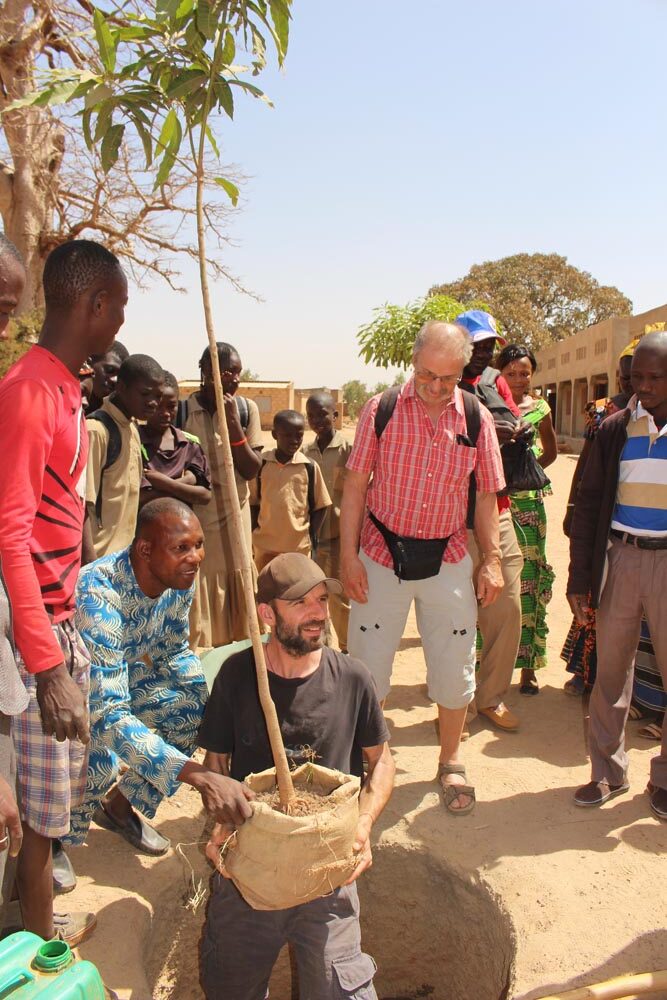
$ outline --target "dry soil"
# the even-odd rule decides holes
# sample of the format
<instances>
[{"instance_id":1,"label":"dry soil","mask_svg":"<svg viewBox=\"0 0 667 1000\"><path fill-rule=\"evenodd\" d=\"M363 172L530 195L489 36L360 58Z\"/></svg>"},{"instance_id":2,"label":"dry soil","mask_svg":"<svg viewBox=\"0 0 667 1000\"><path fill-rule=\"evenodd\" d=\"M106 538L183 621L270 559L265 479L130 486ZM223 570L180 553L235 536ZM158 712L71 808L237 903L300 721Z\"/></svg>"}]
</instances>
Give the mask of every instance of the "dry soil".
<instances>
[{"instance_id":1,"label":"dry soil","mask_svg":"<svg viewBox=\"0 0 667 1000\"><path fill-rule=\"evenodd\" d=\"M651 816L645 791L650 759L657 746L637 737L637 723L628 725L631 792L594 811L579 810L572 803L572 791L588 778L585 703L563 694L564 664L558 656L571 618L563 595L568 551L560 526L575 459L562 454L551 471L555 494L549 500L549 555L557 573L554 597L549 610L549 664L540 676L540 695L521 698L515 683L506 701L521 717L521 732L504 735L477 721L464 751L469 777L477 787L478 805L468 818L453 818L445 813L434 779L437 759L434 708L426 696L423 658L413 616L409 622L395 663L394 686L386 707L397 766L397 785L391 801L376 828L377 861L361 887L367 949L378 958L380 997L446 1000L496 1000L511 973L512 951L516 943L515 977L505 996L529 1000L624 973L667 968L665 865L667 827ZM160 860L141 856L117 836L92 826L87 845L70 852L80 880L77 890L59 905L94 910L98 915L98 932L80 951L99 966L106 982L125 1000L200 1000L196 947L205 905L203 900L208 870L201 854L204 820L197 796L187 787L160 808L156 825L178 847ZM273 1000L289 1000L288 968L283 955L272 988Z\"/></svg>"}]
</instances>

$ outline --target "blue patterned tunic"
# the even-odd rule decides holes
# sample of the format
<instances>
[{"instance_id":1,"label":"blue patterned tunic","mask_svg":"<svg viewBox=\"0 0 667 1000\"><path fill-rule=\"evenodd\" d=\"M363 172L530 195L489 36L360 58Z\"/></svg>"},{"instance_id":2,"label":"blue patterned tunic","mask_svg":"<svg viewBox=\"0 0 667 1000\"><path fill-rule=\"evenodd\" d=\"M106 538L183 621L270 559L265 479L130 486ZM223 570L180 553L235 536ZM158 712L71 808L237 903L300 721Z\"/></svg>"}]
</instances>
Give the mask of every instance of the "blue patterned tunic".
<instances>
[{"instance_id":1,"label":"blue patterned tunic","mask_svg":"<svg viewBox=\"0 0 667 1000\"><path fill-rule=\"evenodd\" d=\"M136 581L128 548L97 560L84 568L78 581L76 624L91 656L91 686L90 693L91 743L86 794L83 806L73 813L69 843L83 843L95 808L116 780L121 761L131 769L121 777L120 789L133 806L151 819L163 797L172 795L178 788L177 776L197 745L197 734L207 694L199 659L188 647L189 628L188 619L193 591L167 590L155 599L144 594Z\"/></svg>"}]
</instances>

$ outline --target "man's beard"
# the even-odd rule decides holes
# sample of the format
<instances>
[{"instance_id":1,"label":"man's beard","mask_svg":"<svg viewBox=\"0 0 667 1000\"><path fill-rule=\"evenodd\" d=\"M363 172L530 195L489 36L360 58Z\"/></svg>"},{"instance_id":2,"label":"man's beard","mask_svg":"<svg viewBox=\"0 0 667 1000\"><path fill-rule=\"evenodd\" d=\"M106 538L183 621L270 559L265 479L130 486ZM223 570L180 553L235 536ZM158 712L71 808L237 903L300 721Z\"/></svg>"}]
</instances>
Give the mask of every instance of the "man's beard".
<instances>
[{"instance_id":1,"label":"man's beard","mask_svg":"<svg viewBox=\"0 0 667 1000\"><path fill-rule=\"evenodd\" d=\"M294 657L302 657L324 646L324 623L319 620L311 620L296 628L291 628L279 614L274 610L276 620L274 628L275 637L290 655ZM318 638L305 638L301 633L302 628L321 624L322 630Z\"/></svg>"}]
</instances>

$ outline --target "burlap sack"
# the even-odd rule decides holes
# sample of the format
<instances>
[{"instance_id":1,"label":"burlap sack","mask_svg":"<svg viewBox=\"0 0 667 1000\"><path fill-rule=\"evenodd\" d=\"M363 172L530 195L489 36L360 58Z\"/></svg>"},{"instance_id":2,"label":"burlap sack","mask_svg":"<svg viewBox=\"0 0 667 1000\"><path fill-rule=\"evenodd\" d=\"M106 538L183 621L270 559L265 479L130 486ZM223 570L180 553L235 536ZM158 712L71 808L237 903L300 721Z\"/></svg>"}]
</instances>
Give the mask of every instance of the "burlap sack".
<instances>
[{"instance_id":1,"label":"burlap sack","mask_svg":"<svg viewBox=\"0 0 667 1000\"><path fill-rule=\"evenodd\" d=\"M331 808L310 816L289 816L276 811L266 803L253 803L253 816L236 831L226 850L224 864L234 883L248 904L257 910L276 910L288 908L328 894L347 880L356 865L352 849L358 823L360 778L312 764L304 764L293 772L294 788L317 789L327 792ZM276 786L275 769L246 777L246 783L256 792L272 791Z\"/></svg>"}]
</instances>

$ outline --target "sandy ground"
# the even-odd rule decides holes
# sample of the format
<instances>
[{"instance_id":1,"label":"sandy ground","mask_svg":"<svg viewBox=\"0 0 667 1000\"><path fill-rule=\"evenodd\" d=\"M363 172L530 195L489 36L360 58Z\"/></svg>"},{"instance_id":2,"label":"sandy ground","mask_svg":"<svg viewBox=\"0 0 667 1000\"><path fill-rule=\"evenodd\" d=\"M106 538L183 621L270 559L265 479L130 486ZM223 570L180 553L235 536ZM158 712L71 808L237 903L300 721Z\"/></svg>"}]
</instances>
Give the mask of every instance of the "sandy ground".
<instances>
[{"instance_id":1,"label":"sandy ground","mask_svg":"<svg viewBox=\"0 0 667 1000\"><path fill-rule=\"evenodd\" d=\"M423 660L413 617L409 622L395 665L394 688L386 706L398 771L395 793L376 830L380 843L375 868L367 875L362 900L378 915L366 932L381 967L385 953L387 967L405 954L412 981L430 985L416 995L446 1000L491 1000L492 994L474 985L486 960L474 950L486 914L478 920L461 897L485 883L499 896L515 927L517 946L515 983L508 996L528 1000L623 973L667 968L667 917L664 888L667 827L651 817L645 790L650 758L657 748L636 736L637 724L630 724L631 791L598 810L584 811L572 805L572 791L588 778L585 704L563 694L564 666L558 655L571 618L564 597L567 549L560 525L575 460L561 455L551 471L555 493L548 501L550 521L549 554L558 575L550 611L549 664L540 677L541 691L537 698L522 698L514 686L506 702L521 716L521 732L506 736L476 722L464 751L470 777L477 787L478 805L471 817L454 819L445 813L434 780L436 764L435 712L425 693ZM60 905L94 910L98 915L98 932L80 951L98 965L106 981L124 999L193 1000L203 997L197 982L196 947L204 904L194 913L184 905L194 887L205 891L207 871L200 852L203 820L197 795L185 788L159 809L157 826L180 848L157 860L138 855L122 839L93 826L86 846L70 852L80 880L76 891ZM289 1000L284 958L271 995L276 1000ZM463 876L455 889L437 873L444 862ZM428 947L419 957L407 951L408 928ZM379 978L381 996L395 995ZM461 966L469 976L470 986L461 986Z\"/></svg>"}]
</instances>

